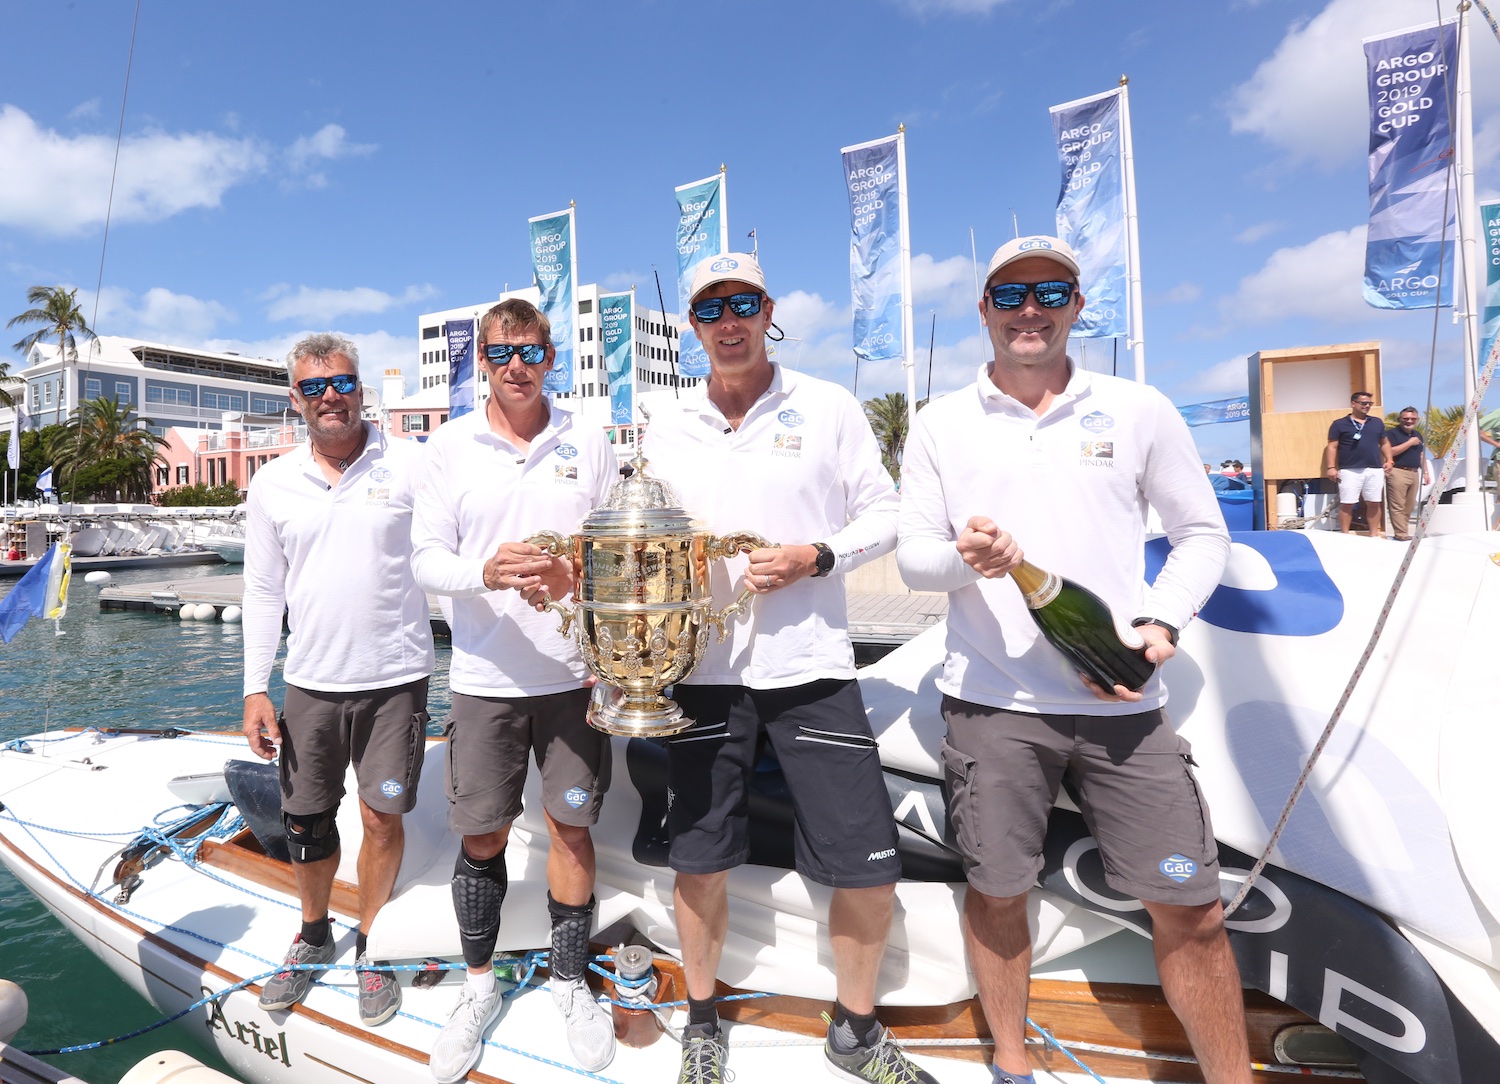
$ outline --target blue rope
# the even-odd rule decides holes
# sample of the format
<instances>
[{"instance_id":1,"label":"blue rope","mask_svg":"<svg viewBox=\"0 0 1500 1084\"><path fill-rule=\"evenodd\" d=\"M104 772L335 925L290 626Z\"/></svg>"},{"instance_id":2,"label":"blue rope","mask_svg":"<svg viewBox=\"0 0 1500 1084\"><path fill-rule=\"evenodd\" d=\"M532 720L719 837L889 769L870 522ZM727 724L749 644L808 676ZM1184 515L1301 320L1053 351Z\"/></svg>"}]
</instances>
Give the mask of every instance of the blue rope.
<instances>
[{"instance_id":1,"label":"blue rope","mask_svg":"<svg viewBox=\"0 0 1500 1084\"><path fill-rule=\"evenodd\" d=\"M1025 1022L1040 1035L1048 1045L1053 1046L1087 1074L1100 1084L1107 1084L1106 1081L1065 1047L1050 1033L1045 1029L1038 1025L1028 1016Z\"/></svg>"}]
</instances>

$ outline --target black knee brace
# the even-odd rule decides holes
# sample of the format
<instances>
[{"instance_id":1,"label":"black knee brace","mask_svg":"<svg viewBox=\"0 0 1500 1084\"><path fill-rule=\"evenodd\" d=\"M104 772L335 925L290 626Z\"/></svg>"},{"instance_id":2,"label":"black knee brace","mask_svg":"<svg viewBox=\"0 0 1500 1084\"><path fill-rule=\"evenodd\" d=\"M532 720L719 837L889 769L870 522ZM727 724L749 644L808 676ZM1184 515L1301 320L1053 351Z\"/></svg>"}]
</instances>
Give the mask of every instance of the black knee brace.
<instances>
[{"instance_id":1,"label":"black knee brace","mask_svg":"<svg viewBox=\"0 0 1500 1084\"><path fill-rule=\"evenodd\" d=\"M508 885L503 851L489 859L481 861L471 858L461 845L455 865L451 888L465 962L471 968L491 967L500 921L501 908Z\"/></svg>"},{"instance_id":2,"label":"black knee brace","mask_svg":"<svg viewBox=\"0 0 1500 1084\"><path fill-rule=\"evenodd\" d=\"M582 907L559 904L548 892L548 908L551 918L551 949L549 969L553 977L564 979L582 978L588 962L588 943L596 902L594 896Z\"/></svg>"},{"instance_id":3,"label":"black knee brace","mask_svg":"<svg viewBox=\"0 0 1500 1084\"><path fill-rule=\"evenodd\" d=\"M335 817L339 807L336 803L332 808L312 815L295 815L283 812L283 825L289 846L291 861L295 863L312 863L333 857L339 851L340 839Z\"/></svg>"}]
</instances>

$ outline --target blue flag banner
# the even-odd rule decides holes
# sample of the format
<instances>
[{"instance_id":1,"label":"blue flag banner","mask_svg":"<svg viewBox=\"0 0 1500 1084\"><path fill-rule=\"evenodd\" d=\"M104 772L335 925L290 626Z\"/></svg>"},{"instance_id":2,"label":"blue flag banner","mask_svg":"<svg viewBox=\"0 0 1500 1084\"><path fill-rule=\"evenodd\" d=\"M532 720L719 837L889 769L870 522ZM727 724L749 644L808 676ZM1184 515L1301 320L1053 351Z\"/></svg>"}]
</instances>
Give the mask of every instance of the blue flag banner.
<instances>
[{"instance_id":1,"label":"blue flag banner","mask_svg":"<svg viewBox=\"0 0 1500 1084\"><path fill-rule=\"evenodd\" d=\"M45 494L53 490L53 467L49 466L39 474L36 485L38 490Z\"/></svg>"},{"instance_id":2,"label":"blue flag banner","mask_svg":"<svg viewBox=\"0 0 1500 1084\"><path fill-rule=\"evenodd\" d=\"M1457 64L1456 24L1447 21L1365 41L1371 118L1369 153L1370 209L1363 293L1368 305L1386 309L1433 308L1450 304L1439 296L1440 282L1453 289L1456 192L1449 189L1452 129L1448 104Z\"/></svg>"},{"instance_id":3,"label":"blue flag banner","mask_svg":"<svg viewBox=\"0 0 1500 1084\"><path fill-rule=\"evenodd\" d=\"M1480 219L1483 229L1485 263L1486 269L1484 294L1482 301L1482 325L1480 335L1480 349L1477 359L1478 368L1483 369L1500 328L1500 202L1480 203Z\"/></svg>"},{"instance_id":4,"label":"blue flag banner","mask_svg":"<svg viewBox=\"0 0 1500 1084\"><path fill-rule=\"evenodd\" d=\"M0 643L9 644L33 616L57 620L66 614L66 598L71 572L71 545L67 543L54 543L44 556L24 575L0 602Z\"/></svg>"},{"instance_id":5,"label":"blue flag banner","mask_svg":"<svg viewBox=\"0 0 1500 1084\"><path fill-rule=\"evenodd\" d=\"M1050 111L1062 170L1061 186L1056 211L1058 236L1072 246L1080 266L1080 288L1086 304L1070 333L1079 337L1123 337L1127 335L1127 247L1119 90L1112 91L1052 107Z\"/></svg>"},{"instance_id":6,"label":"blue flag banner","mask_svg":"<svg viewBox=\"0 0 1500 1084\"><path fill-rule=\"evenodd\" d=\"M473 410L475 406L477 385L475 350L476 322L472 320L450 321L446 324L449 366L449 419L453 420Z\"/></svg>"},{"instance_id":7,"label":"blue flag banner","mask_svg":"<svg viewBox=\"0 0 1500 1084\"><path fill-rule=\"evenodd\" d=\"M600 311L604 360L608 379L612 425L630 425L633 421L634 366L633 361L633 293L600 296Z\"/></svg>"},{"instance_id":8,"label":"blue flag banner","mask_svg":"<svg viewBox=\"0 0 1500 1084\"><path fill-rule=\"evenodd\" d=\"M709 375L708 357L690 327L687 315L692 278L698 264L727 250L727 222L725 218L725 179L722 173L675 189L679 215L676 236L678 267L679 356L678 361L679 375L686 377L705 377Z\"/></svg>"},{"instance_id":9,"label":"blue flag banner","mask_svg":"<svg viewBox=\"0 0 1500 1084\"><path fill-rule=\"evenodd\" d=\"M853 349L861 362L904 358L903 319L903 271L900 247L901 207L898 137L893 137L841 149L851 219L850 273L853 302Z\"/></svg>"},{"instance_id":10,"label":"blue flag banner","mask_svg":"<svg viewBox=\"0 0 1500 1084\"><path fill-rule=\"evenodd\" d=\"M1178 407L1179 412L1189 426L1197 426L1225 422L1244 421L1250 418L1249 396L1241 396L1234 398L1226 399Z\"/></svg>"},{"instance_id":11,"label":"blue flag banner","mask_svg":"<svg viewBox=\"0 0 1500 1084\"><path fill-rule=\"evenodd\" d=\"M573 370L575 347L575 284L576 256L573 213L571 209L529 220L534 280L540 292L540 308L551 323L552 340L555 350L554 368L544 378L544 390L550 392L572 392L574 383Z\"/></svg>"}]
</instances>

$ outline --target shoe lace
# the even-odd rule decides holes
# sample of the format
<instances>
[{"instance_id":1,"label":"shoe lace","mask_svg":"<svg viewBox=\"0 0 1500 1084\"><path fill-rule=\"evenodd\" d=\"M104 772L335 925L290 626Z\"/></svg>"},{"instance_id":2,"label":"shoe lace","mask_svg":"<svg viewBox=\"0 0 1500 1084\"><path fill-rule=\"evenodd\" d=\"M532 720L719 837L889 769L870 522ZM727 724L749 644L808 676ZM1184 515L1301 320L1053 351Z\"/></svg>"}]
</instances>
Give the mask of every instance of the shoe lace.
<instances>
[{"instance_id":1,"label":"shoe lace","mask_svg":"<svg viewBox=\"0 0 1500 1084\"><path fill-rule=\"evenodd\" d=\"M905 1055L896 1044L891 1033L887 1030L871 1052L871 1056L859 1073L874 1084L921 1084L920 1071Z\"/></svg>"},{"instance_id":2,"label":"shoe lace","mask_svg":"<svg viewBox=\"0 0 1500 1084\"><path fill-rule=\"evenodd\" d=\"M385 977L381 972L372 968L361 972L362 989L368 993L376 993L382 988Z\"/></svg>"},{"instance_id":3,"label":"shoe lace","mask_svg":"<svg viewBox=\"0 0 1500 1084\"><path fill-rule=\"evenodd\" d=\"M726 1052L723 1044L711 1036L689 1039L684 1049L683 1066L679 1084L717 1084L721 1081L728 1083L734 1079L734 1073L722 1067Z\"/></svg>"}]
</instances>

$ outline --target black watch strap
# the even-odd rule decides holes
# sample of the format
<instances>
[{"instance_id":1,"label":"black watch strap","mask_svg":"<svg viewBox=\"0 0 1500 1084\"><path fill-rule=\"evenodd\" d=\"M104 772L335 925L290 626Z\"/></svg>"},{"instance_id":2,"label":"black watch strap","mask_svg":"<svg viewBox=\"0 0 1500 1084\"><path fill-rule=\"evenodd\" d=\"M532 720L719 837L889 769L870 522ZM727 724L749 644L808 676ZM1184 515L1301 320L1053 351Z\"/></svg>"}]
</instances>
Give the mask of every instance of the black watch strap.
<instances>
[{"instance_id":1,"label":"black watch strap","mask_svg":"<svg viewBox=\"0 0 1500 1084\"><path fill-rule=\"evenodd\" d=\"M833 569L836 563L836 557L832 549L824 542L814 542L813 546L817 552L815 578L826 577Z\"/></svg>"},{"instance_id":2,"label":"black watch strap","mask_svg":"<svg viewBox=\"0 0 1500 1084\"><path fill-rule=\"evenodd\" d=\"M1139 617L1131 622L1131 627L1134 628L1149 624L1155 625L1166 631L1170 643L1174 648L1178 645L1179 633L1178 628L1159 619L1151 617Z\"/></svg>"}]
</instances>

